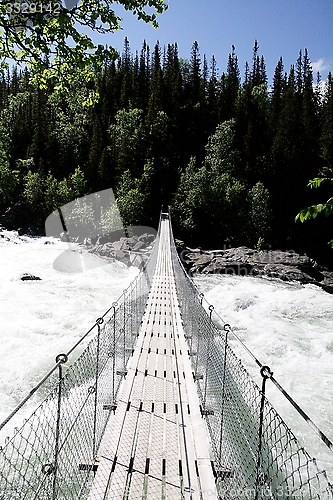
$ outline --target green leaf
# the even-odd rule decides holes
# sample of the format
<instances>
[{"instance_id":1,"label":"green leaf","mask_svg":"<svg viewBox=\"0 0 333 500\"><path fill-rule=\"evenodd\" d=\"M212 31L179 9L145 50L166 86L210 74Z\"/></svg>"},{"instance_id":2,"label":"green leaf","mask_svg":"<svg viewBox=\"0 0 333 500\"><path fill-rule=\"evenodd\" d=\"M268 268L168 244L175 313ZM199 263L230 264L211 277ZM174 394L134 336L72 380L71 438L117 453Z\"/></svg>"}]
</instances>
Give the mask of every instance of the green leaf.
<instances>
[{"instance_id":1,"label":"green leaf","mask_svg":"<svg viewBox=\"0 0 333 500\"><path fill-rule=\"evenodd\" d=\"M322 204L313 205L302 210L297 214L295 218L295 222L299 220L303 222L306 220L316 218L319 213L323 212L327 217L333 213L333 196L327 200L327 202ZM328 182L333 185L333 179L327 176L332 172L332 168L326 168L321 171L322 177L318 177L313 179L309 181L308 186L312 188L316 188L320 187L323 183ZM333 248L333 240L331 240L327 243Z\"/></svg>"},{"instance_id":2,"label":"green leaf","mask_svg":"<svg viewBox=\"0 0 333 500\"><path fill-rule=\"evenodd\" d=\"M113 3L121 4L126 10L131 10L140 19L157 27L157 15L163 13L167 8L166 2L162 0L119 0L115 2L107 0L81 0L77 6L70 10L62 6L59 12L54 12L50 15L36 14L29 16L29 22L21 16L12 16L4 6L0 4L0 26L7 26L0 39L0 65L3 66L8 58L24 65L30 69L32 76L32 83L39 88L46 89L50 81L60 91L69 88L74 95L73 82L80 78L81 83L93 81L94 70L101 67L107 57L115 58L117 51L103 46L95 46L93 39L95 32L103 35L117 31L121 28L121 17L117 16L112 8ZM93 105L99 97L93 93L81 103L87 106Z\"/></svg>"},{"instance_id":3,"label":"green leaf","mask_svg":"<svg viewBox=\"0 0 333 500\"><path fill-rule=\"evenodd\" d=\"M324 181L326 179L322 178L315 178L311 180L310 180L308 184L308 187L313 188L319 188Z\"/></svg>"}]
</instances>

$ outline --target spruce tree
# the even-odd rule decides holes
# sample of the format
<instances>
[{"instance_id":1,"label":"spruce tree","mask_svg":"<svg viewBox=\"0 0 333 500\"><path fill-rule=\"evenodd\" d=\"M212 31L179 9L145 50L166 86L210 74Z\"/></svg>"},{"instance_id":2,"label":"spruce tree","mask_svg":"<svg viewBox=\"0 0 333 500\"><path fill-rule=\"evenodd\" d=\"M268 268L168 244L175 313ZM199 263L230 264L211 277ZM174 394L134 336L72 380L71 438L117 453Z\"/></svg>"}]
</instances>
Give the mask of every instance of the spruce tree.
<instances>
[{"instance_id":1,"label":"spruce tree","mask_svg":"<svg viewBox=\"0 0 333 500\"><path fill-rule=\"evenodd\" d=\"M250 73L250 81L249 83L253 86L260 85L261 81L261 80L260 58L258 53L259 49L259 45L257 40L255 40L253 50L252 65L252 69Z\"/></svg>"},{"instance_id":2,"label":"spruce tree","mask_svg":"<svg viewBox=\"0 0 333 500\"><path fill-rule=\"evenodd\" d=\"M189 87L189 93L190 99L192 106L197 105L195 104L201 103L203 95L202 92L201 67L201 62L199 49L199 45L197 41L195 41L192 46L191 52L190 65L190 71L189 78L190 76Z\"/></svg>"},{"instance_id":3,"label":"spruce tree","mask_svg":"<svg viewBox=\"0 0 333 500\"><path fill-rule=\"evenodd\" d=\"M222 75L221 84L220 109L220 120L222 121L231 119L235 116L236 106L236 102L238 94L240 87L240 73L238 65L238 59L235 51L235 47L236 46L232 45L232 50L228 57L227 72L226 74Z\"/></svg>"},{"instance_id":4,"label":"spruce tree","mask_svg":"<svg viewBox=\"0 0 333 500\"><path fill-rule=\"evenodd\" d=\"M321 154L328 168L333 168L333 78L331 73L329 71L327 79L324 98L321 111L321 131L322 129L320 140Z\"/></svg>"},{"instance_id":5,"label":"spruce tree","mask_svg":"<svg viewBox=\"0 0 333 500\"><path fill-rule=\"evenodd\" d=\"M132 59L129 41L127 37L125 37L124 44L124 48L123 53L121 59L121 65L120 69L121 77L121 83L120 108L126 108L130 105L133 94L132 87L132 80L131 76L132 66Z\"/></svg>"},{"instance_id":6,"label":"spruce tree","mask_svg":"<svg viewBox=\"0 0 333 500\"><path fill-rule=\"evenodd\" d=\"M163 100L162 96L163 92L163 72L161 66L161 53L159 44L158 42L155 46L152 60L151 73L149 94L147 114L146 120L148 126L151 126L154 121L157 114L162 108L162 104Z\"/></svg>"},{"instance_id":7,"label":"spruce tree","mask_svg":"<svg viewBox=\"0 0 333 500\"><path fill-rule=\"evenodd\" d=\"M213 54L210 65L210 78L208 83L207 98L208 125L208 133L212 133L218 122L220 118L219 113L219 99L217 67L217 63L215 58Z\"/></svg>"},{"instance_id":8,"label":"spruce tree","mask_svg":"<svg viewBox=\"0 0 333 500\"><path fill-rule=\"evenodd\" d=\"M140 109L144 109L146 108L149 96L150 78L150 54L149 47L144 40L140 54L139 65L138 83L139 103L137 107Z\"/></svg>"},{"instance_id":9,"label":"spruce tree","mask_svg":"<svg viewBox=\"0 0 333 500\"><path fill-rule=\"evenodd\" d=\"M279 60L274 72L273 83L271 94L271 99L270 122L272 131L276 130L277 123L278 123L282 105L282 100L286 87L286 77L284 71L283 58L282 60L282 56Z\"/></svg>"}]
</instances>

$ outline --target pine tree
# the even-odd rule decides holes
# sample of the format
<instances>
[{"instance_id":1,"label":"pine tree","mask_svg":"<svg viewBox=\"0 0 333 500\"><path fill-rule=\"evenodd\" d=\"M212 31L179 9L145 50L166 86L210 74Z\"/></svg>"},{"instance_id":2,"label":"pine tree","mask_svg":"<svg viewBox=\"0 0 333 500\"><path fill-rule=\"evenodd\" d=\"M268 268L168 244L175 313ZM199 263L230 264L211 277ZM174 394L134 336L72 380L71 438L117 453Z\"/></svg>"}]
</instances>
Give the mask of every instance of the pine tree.
<instances>
[{"instance_id":1,"label":"pine tree","mask_svg":"<svg viewBox=\"0 0 333 500\"><path fill-rule=\"evenodd\" d=\"M252 69L249 75L249 84L254 87L254 86L267 85L267 77L265 61L263 56L260 57L258 53L259 51L259 45L257 40L256 40L253 48Z\"/></svg>"},{"instance_id":2,"label":"pine tree","mask_svg":"<svg viewBox=\"0 0 333 500\"><path fill-rule=\"evenodd\" d=\"M177 44L169 44L167 48L166 55L164 73L163 108L172 121L178 120L179 113L179 109L181 105L182 93L182 78L178 53L178 48Z\"/></svg>"},{"instance_id":3,"label":"pine tree","mask_svg":"<svg viewBox=\"0 0 333 500\"><path fill-rule=\"evenodd\" d=\"M33 134L31 143L28 149L27 155L34 158L37 169L41 169L46 163L46 151L48 123L47 116L47 108L45 103L47 96L38 89L37 89L32 102L32 106Z\"/></svg>"},{"instance_id":4,"label":"pine tree","mask_svg":"<svg viewBox=\"0 0 333 500\"><path fill-rule=\"evenodd\" d=\"M286 87L286 77L284 73L284 68L282 56L279 60L274 73L272 90L271 95L271 109L270 118L271 126L274 131L278 122L282 104L282 100Z\"/></svg>"},{"instance_id":5,"label":"pine tree","mask_svg":"<svg viewBox=\"0 0 333 500\"><path fill-rule=\"evenodd\" d=\"M136 52L135 57L133 62L132 75L132 106L136 108L140 108L142 103L142 100L140 94L139 73L139 59L138 52Z\"/></svg>"},{"instance_id":6,"label":"pine tree","mask_svg":"<svg viewBox=\"0 0 333 500\"><path fill-rule=\"evenodd\" d=\"M120 70L121 76L121 84L120 107L125 108L129 106L131 102L133 96L132 81L131 75L132 67L132 60L130 46L129 41L127 37L125 37L123 55L122 53Z\"/></svg>"},{"instance_id":7,"label":"pine tree","mask_svg":"<svg viewBox=\"0 0 333 500\"><path fill-rule=\"evenodd\" d=\"M201 68L201 62L199 50L199 45L197 41L195 41L192 46L191 52L190 65L190 73L189 92L191 104L194 106L198 103L201 103L203 95L202 94Z\"/></svg>"},{"instance_id":8,"label":"pine tree","mask_svg":"<svg viewBox=\"0 0 333 500\"><path fill-rule=\"evenodd\" d=\"M141 103L136 106L140 109L144 109L147 107L147 103L149 98L150 74L150 52L149 47L144 40L140 55L139 64L138 84L139 102Z\"/></svg>"},{"instance_id":9,"label":"pine tree","mask_svg":"<svg viewBox=\"0 0 333 500\"><path fill-rule=\"evenodd\" d=\"M98 177L99 167L103 150L102 132L100 118L96 113L93 119L92 137L90 143L90 147L86 169L89 186L91 187L91 191L97 191L101 188Z\"/></svg>"},{"instance_id":10,"label":"pine tree","mask_svg":"<svg viewBox=\"0 0 333 500\"><path fill-rule=\"evenodd\" d=\"M150 126L154 121L157 114L162 108L162 104L163 100L162 96L163 90L163 74L161 66L161 55L159 43L155 45L152 63L151 72L150 84L148 105L147 114L147 125Z\"/></svg>"},{"instance_id":11,"label":"pine tree","mask_svg":"<svg viewBox=\"0 0 333 500\"><path fill-rule=\"evenodd\" d=\"M217 63L213 54L210 65L210 78L208 83L207 98L208 125L208 133L212 133L216 126L220 118L219 113L219 97L217 71Z\"/></svg>"},{"instance_id":12,"label":"pine tree","mask_svg":"<svg viewBox=\"0 0 333 500\"><path fill-rule=\"evenodd\" d=\"M244 86L246 86L250 84L250 71L248 62L246 60L245 67L244 82Z\"/></svg>"},{"instance_id":13,"label":"pine tree","mask_svg":"<svg viewBox=\"0 0 333 500\"><path fill-rule=\"evenodd\" d=\"M250 84L253 86L260 85L261 81L260 60L260 58L258 54L259 49L259 45L257 40L255 40L253 50L252 65L252 69L250 73Z\"/></svg>"},{"instance_id":14,"label":"pine tree","mask_svg":"<svg viewBox=\"0 0 333 500\"><path fill-rule=\"evenodd\" d=\"M331 72L329 72L326 84L324 99L321 112L321 129L322 131L320 139L321 152L322 156L325 161L327 166L332 169L333 167L333 80Z\"/></svg>"},{"instance_id":15,"label":"pine tree","mask_svg":"<svg viewBox=\"0 0 333 500\"><path fill-rule=\"evenodd\" d=\"M296 64L296 85L297 91L300 95L302 93L303 87L303 57L302 50L300 50L298 58Z\"/></svg>"},{"instance_id":16,"label":"pine tree","mask_svg":"<svg viewBox=\"0 0 333 500\"><path fill-rule=\"evenodd\" d=\"M236 102L238 94L240 87L240 73L238 65L238 59L235 52L235 47L236 46L232 45L232 52L228 55L227 74L222 76L221 83L221 90L222 88L220 103L220 120L222 121L231 119L235 116Z\"/></svg>"}]
</instances>

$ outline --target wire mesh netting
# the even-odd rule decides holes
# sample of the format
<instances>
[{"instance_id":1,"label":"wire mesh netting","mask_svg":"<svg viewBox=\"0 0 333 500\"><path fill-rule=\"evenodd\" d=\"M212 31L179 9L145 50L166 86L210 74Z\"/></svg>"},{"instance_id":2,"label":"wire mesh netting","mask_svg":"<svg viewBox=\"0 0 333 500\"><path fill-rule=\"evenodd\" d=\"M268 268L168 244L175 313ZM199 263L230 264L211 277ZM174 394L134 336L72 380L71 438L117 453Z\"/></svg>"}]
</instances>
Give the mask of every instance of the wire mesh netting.
<instances>
[{"instance_id":1,"label":"wire mesh netting","mask_svg":"<svg viewBox=\"0 0 333 500\"><path fill-rule=\"evenodd\" d=\"M81 355L70 367L66 368L67 354L59 355L54 370L40 388L43 394L48 394L30 417L0 449L0 500L51 500L87 499L97 465L96 458L109 417L115 409L120 388L126 374L127 362L132 354L145 308L155 267L159 238L158 234L151 257L146 267L112 307L95 324L91 330L95 335ZM214 321L212 306L206 311L202 304L203 298L182 267L172 238L173 269L182 318L201 406L201 412L209 431L215 477L220 498L226 500L246 498L256 500L280 499L333 500L333 490L324 471L319 470L315 460L301 447L295 436L265 397L265 382L267 377L263 371L263 387L257 386L229 346L230 327L219 328ZM146 498L158 498L159 493L155 492ZM150 445L158 447L158 436Z\"/></svg>"},{"instance_id":2,"label":"wire mesh netting","mask_svg":"<svg viewBox=\"0 0 333 500\"><path fill-rule=\"evenodd\" d=\"M192 366L202 407L202 415L206 420L211 441L217 487L220 498L227 500L244 498L253 500L284 499L324 500L333 499L333 489L327 478L325 471L319 470L315 460L301 447L292 431L288 427L266 398L263 390L256 385L228 344L229 324L222 331L214 322L212 306L206 311L202 304L202 296L191 279L184 270L173 242L172 249L174 273L184 328L192 357Z\"/></svg>"},{"instance_id":3,"label":"wire mesh netting","mask_svg":"<svg viewBox=\"0 0 333 500\"><path fill-rule=\"evenodd\" d=\"M46 397L33 413L15 433L0 449L0 500L66 500L76 498L83 499L87 497L97 464L96 459L98 448L111 413L115 408L117 395L123 379L126 375L127 361L132 354L147 300L155 265L159 238L157 238L148 264L103 317L98 319L91 330L95 334L84 351L69 368L64 367L68 355L58 355L58 362L55 370L39 389L44 395L47 387L53 386Z\"/></svg>"}]
</instances>

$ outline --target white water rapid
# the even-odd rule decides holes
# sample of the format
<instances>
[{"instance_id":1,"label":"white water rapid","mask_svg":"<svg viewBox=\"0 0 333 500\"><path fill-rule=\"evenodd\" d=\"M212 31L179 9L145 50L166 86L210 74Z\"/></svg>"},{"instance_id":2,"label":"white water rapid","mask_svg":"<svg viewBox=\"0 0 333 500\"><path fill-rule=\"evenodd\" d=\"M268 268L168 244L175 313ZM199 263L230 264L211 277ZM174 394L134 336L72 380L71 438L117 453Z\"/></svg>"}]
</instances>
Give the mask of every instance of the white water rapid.
<instances>
[{"instance_id":1,"label":"white water rapid","mask_svg":"<svg viewBox=\"0 0 333 500\"><path fill-rule=\"evenodd\" d=\"M273 279L223 275L199 276L195 281L209 303L213 305L218 314L230 325L240 339L262 364L270 366L273 376L333 443L333 296L323 291L314 285L300 285ZM267 397L310 455L316 458L319 467L326 470L331 481L333 481L333 453L319 440L317 436L286 399L271 382L267 380L266 389ZM241 345L230 335L230 345L252 377L260 387L262 380L259 367Z\"/></svg>"},{"instance_id":2,"label":"white water rapid","mask_svg":"<svg viewBox=\"0 0 333 500\"><path fill-rule=\"evenodd\" d=\"M0 235L0 412L1 423L17 405L41 379L55 363L55 358L58 354L66 352L86 333L95 322L117 299L139 272L135 267L128 268L117 261L82 273L70 274L62 273L53 269L53 262L63 251L68 249L68 244L52 238L40 238L18 237L16 232L2 231ZM89 335L71 356L69 362L80 353L91 338ZM41 279L22 281L21 277L25 272ZM4 428L5 435L12 435L12 423ZM22 424L22 415L20 411L20 417L13 419L14 424L18 426ZM27 403L23 415L24 419L31 413L31 409Z\"/></svg>"},{"instance_id":3,"label":"white water rapid","mask_svg":"<svg viewBox=\"0 0 333 500\"><path fill-rule=\"evenodd\" d=\"M134 268L128 268L118 262L99 267L80 274L64 274L53 269L53 262L63 250L67 250L67 244L51 238L38 238L18 237L16 232L0 231L0 422L4 420L20 401L53 365L56 355L66 351L94 324L95 320L107 310L139 272ZM195 280L207 299L253 353L264 364L269 365L276 379L333 442L333 296L312 285L301 286L267 279L225 275L199 276ZM298 415L272 384L267 381L267 397L311 455L317 457L319 467L327 470L332 482L333 474L333 454L320 445L312 430ZM240 345L230 337L232 347L256 382L260 385L261 379L258 367ZM26 272L41 278L37 281L22 281L21 277ZM9 424L4 435L11 435L12 428ZM28 405L23 416L27 417L31 410ZM22 423L22 417L15 425Z\"/></svg>"}]
</instances>

